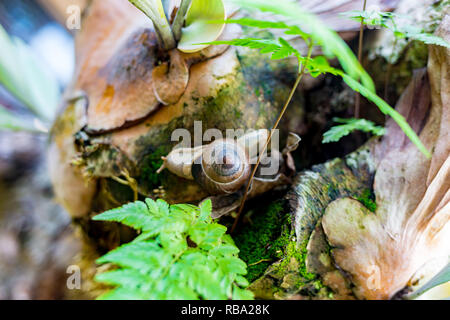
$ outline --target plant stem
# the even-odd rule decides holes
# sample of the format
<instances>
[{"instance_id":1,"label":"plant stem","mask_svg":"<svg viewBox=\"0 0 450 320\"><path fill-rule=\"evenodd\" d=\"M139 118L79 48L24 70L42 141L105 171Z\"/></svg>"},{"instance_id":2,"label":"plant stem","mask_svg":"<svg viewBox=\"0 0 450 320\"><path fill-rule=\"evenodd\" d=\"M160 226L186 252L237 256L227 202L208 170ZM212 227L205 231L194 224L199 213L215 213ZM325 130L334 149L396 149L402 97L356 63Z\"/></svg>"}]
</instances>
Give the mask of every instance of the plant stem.
<instances>
[{"instance_id":1,"label":"plant stem","mask_svg":"<svg viewBox=\"0 0 450 320\"><path fill-rule=\"evenodd\" d=\"M176 47L176 42L173 34L165 14L163 6L161 0L129 0L130 2L145 14L151 19L154 25L156 31L161 42L160 44L163 49L168 50L172 49Z\"/></svg>"},{"instance_id":2,"label":"plant stem","mask_svg":"<svg viewBox=\"0 0 450 320\"><path fill-rule=\"evenodd\" d=\"M192 2L192 0L182 0L174 21L172 25L172 29L175 39L175 41L179 41L181 38L183 25L184 25L186 15Z\"/></svg>"},{"instance_id":3,"label":"plant stem","mask_svg":"<svg viewBox=\"0 0 450 320\"><path fill-rule=\"evenodd\" d=\"M363 41L364 33L364 18L362 18L361 21L360 32L359 36L358 57L358 61L362 64ZM356 93L355 104L355 109L354 114L355 118L359 118L360 114L361 95L358 93ZM367 0L364 0L363 9L364 12L366 9L367 4Z\"/></svg>"},{"instance_id":4,"label":"plant stem","mask_svg":"<svg viewBox=\"0 0 450 320\"><path fill-rule=\"evenodd\" d=\"M305 73L306 69L306 63L302 63L301 71L298 74L297 78L288 98L275 124L271 130L268 138L262 150L259 155L255 166L251 174L242 200L236 217L232 227L230 233L234 232L237 226L250 190L251 185L261 161L263 156L266 151L269 144L273 136L274 132L277 128L287 109ZM313 42L311 41L309 45L307 60L311 58L313 47Z\"/></svg>"},{"instance_id":5,"label":"plant stem","mask_svg":"<svg viewBox=\"0 0 450 320\"><path fill-rule=\"evenodd\" d=\"M264 262L271 262L274 260L272 259L262 259L257 262L250 264L248 264L248 267L257 265Z\"/></svg>"}]
</instances>

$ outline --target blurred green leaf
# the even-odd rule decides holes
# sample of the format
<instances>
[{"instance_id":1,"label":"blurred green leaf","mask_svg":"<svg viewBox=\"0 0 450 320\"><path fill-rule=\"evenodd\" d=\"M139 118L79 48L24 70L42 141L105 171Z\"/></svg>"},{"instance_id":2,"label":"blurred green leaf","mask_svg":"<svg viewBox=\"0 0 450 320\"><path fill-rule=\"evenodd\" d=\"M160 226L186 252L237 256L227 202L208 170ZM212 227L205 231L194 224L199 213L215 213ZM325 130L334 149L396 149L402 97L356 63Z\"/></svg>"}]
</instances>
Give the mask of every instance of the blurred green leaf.
<instances>
[{"instance_id":1,"label":"blurred green leaf","mask_svg":"<svg viewBox=\"0 0 450 320\"><path fill-rule=\"evenodd\" d=\"M55 116L60 97L60 90L57 80L49 74L28 46L19 39L9 37L1 25L0 28L0 83L27 107L43 120L47 121L51 121Z\"/></svg>"},{"instance_id":2,"label":"blurred green leaf","mask_svg":"<svg viewBox=\"0 0 450 320\"><path fill-rule=\"evenodd\" d=\"M429 290L433 288L448 282L450 281L450 263L448 264L447 264L445 268L441 271L428 282L423 286L409 296L407 297L410 299L415 299L417 298Z\"/></svg>"},{"instance_id":3,"label":"blurred green leaf","mask_svg":"<svg viewBox=\"0 0 450 320\"><path fill-rule=\"evenodd\" d=\"M17 131L39 132L43 132L43 130L38 129L35 124L28 120L23 119L17 115L10 112L4 107L0 105L0 130Z\"/></svg>"},{"instance_id":4,"label":"blurred green leaf","mask_svg":"<svg viewBox=\"0 0 450 320\"><path fill-rule=\"evenodd\" d=\"M309 34L315 43L321 45L324 50L337 58L345 72L351 77L359 82L359 79L370 92L375 92L375 86L371 78L361 65L356 57L346 43L341 39L337 33L326 27L320 19L304 10L295 2L287 0L279 0L275 1L269 0L229 0L232 2L244 8L260 10L264 12L269 12L280 15L290 19L288 24L297 26L304 33Z\"/></svg>"},{"instance_id":5,"label":"blurred green leaf","mask_svg":"<svg viewBox=\"0 0 450 320\"><path fill-rule=\"evenodd\" d=\"M226 12L223 0L193 0L186 17L186 25L182 30L181 38L178 44L178 49L183 52L189 53L199 51L209 46L209 44L205 44L199 45L199 43L204 43L214 41L221 35L225 26L224 22L220 23L212 24L209 21L214 20L222 21L226 19Z\"/></svg>"}]
</instances>

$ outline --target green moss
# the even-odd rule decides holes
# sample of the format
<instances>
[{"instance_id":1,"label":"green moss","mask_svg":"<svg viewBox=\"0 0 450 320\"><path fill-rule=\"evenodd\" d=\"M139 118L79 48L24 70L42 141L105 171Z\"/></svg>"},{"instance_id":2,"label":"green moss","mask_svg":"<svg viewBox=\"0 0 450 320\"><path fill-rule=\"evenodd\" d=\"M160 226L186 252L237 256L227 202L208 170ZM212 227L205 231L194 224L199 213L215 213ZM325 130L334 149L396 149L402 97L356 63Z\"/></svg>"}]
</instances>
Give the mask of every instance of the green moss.
<instances>
[{"instance_id":1,"label":"green moss","mask_svg":"<svg viewBox=\"0 0 450 320\"><path fill-rule=\"evenodd\" d=\"M277 267L276 272L281 277L287 273L287 269L292 262L293 258L298 264L298 274L302 277L300 277L296 286L300 287L301 286L308 282L316 279L317 277L315 274L308 272L306 267L307 245L307 241L298 246L297 241L296 243L292 230L291 236L287 239L289 239L287 244L284 248L283 259Z\"/></svg>"},{"instance_id":2,"label":"green moss","mask_svg":"<svg viewBox=\"0 0 450 320\"><path fill-rule=\"evenodd\" d=\"M305 283L314 280L318 281L316 275L308 272L306 267L307 241L301 245L298 245L295 236L295 232L291 225L291 217L288 213L284 213L283 203L280 200L271 204L265 213L259 215L254 219L252 224L244 228L240 234L235 237L236 244L240 249L240 258L248 264L248 272L247 279L251 282L261 277L270 265L279 260L281 261L275 266L275 272L278 276L282 277L288 273L287 269L291 267L293 257L298 265L298 271L299 279L295 286L299 287Z\"/></svg>"},{"instance_id":3,"label":"green moss","mask_svg":"<svg viewBox=\"0 0 450 320\"><path fill-rule=\"evenodd\" d=\"M375 196L371 190L369 189L365 189L360 197L355 198L362 203L366 208L372 212L375 212L377 208L377 205L375 201Z\"/></svg>"},{"instance_id":4,"label":"green moss","mask_svg":"<svg viewBox=\"0 0 450 320\"><path fill-rule=\"evenodd\" d=\"M249 265L248 270L247 279L251 282L257 279L263 274L270 264L281 258L285 243L284 235L290 224L290 219L289 214L284 214L282 202L278 201L271 204L265 212L256 216L253 220L252 224L245 227L234 239L236 244L240 250L239 257Z\"/></svg>"},{"instance_id":5,"label":"green moss","mask_svg":"<svg viewBox=\"0 0 450 320\"><path fill-rule=\"evenodd\" d=\"M161 157L167 155L168 151L166 147L159 147L154 151L144 157L139 166L141 169L141 173L139 177L139 184L144 184L149 191L158 187L162 184L162 180L163 174L157 174L156 171L162 166L163 162Z\"/></svg>"}]
</instances>

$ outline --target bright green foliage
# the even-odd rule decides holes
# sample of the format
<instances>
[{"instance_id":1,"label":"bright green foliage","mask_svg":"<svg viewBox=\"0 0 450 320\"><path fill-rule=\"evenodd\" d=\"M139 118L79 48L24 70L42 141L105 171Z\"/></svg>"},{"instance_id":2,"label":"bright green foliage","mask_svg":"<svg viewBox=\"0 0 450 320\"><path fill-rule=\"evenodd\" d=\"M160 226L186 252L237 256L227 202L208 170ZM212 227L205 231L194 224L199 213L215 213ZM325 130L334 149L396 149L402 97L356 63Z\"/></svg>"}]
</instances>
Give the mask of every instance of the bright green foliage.
<instances>
[{"instance_id":1,"label":"bright green foliage","mask_svg":"<svg viewBox=\"0 0 450 320\"><path fill-rule=\"evenodd\" d=\"M299 55L298 51L293 48L285 39L279 38L278 41L269 39L247 38L237 39L226 41L217 41L211 42L211 44L218 45L223 44L246 47L254 49L260 49L261 54L271 53L271 59L275 60L284 59L294 55L298 57L300 61L304 61L304 58Z\"/></svg>"},{"instance_id":2,"label":"bright green foliage","mask_svg":"<svg viewBox=\"0 0 450 320\"><path fill-rule=\"evenodd\" d=\"M313 43L321 46L328 58L336 57L339 61L344 71L351 77L362 82L364 86L375 93L375 87L372 79L363 68L349 47L341 38L337 33L326 27L320 19L304 10L294 1L286 0L279 0L275 1L269 0L229 0L244 8L251 9L256 9L265 12L269 12L283 17L287 20L286 24L291 26L288 31L288 34L293 35L297 34L305 39L306 35Z\"/></svg>"},{"instance_id":3,"label":"bright green foliage","mask_svg":"<svg viewBox=\"0 0 450 320\"><path fill-rule=\"evenodd\" d=\"M4 29L0 25L0 84L2 85L42 120L46 121L50 121L55 117L60 95L59 86L56 80L45 70L29 47L19 39L9 37ZM13 123L8 124L6 117L0 126L3 129L17 128L17 116Z\"/></svg>"},{"instance_id":4,"label":"bright green foliage","mask_svg":"<svg viewBox=\"0 0 450 320\"><path fill-rule=\"evenodd\" d=\"M170 206L162 200L155 201L148 199L144 202L138 201L96 216L93 220L120 222L139 231L140 235L133 241L114 250L97 260L99 264L110 263L118 267L118 269L99 274L95 280L116 287L99 298L102 299L144 299L159 300L172 299L176 300L189 299L253 299L252 293L244 289L249 283L244 277L247 272L246 264L238 258L239 250L229 235L225 234L227 228L211 220L211 201L205 201L199 207L182 204Z\"/></svg>"},{"instance_id":5,"label":"bright green foliage","mask_svg":"<svg viewBox=\"0 0 450 320\"><path fill-rule=\"evenodd\" d=\"M280 15L292 22L273 22L248 18L227 20L226 23L237 23L248 27L284 29L287 35L296 35L304 39L308 45L319 44L326 55L313 58L305 57L286 40L282 38L277 39L279 40L251 38L212 42L209 44L226 44L246 47L254 49L259 49L261 53L272 53L272 59L280 59L295 56L299 63L299 71L305 65L305 72L314 77L328 73L342 77L346 84L372 102L384 113L392 117L404 132L423 154L430 158L430 153L423 144L404 118L375 93L372 79L363 69L351 50L337 34L329 29L319 20L314 16L304 11L296 4L288 0L280 0L275 2L270 0L235 0L238 4L245 8L255 9ZM329 57L337 57L341 64L343 71L332 67L328 63ZM345 133L337 128L333 133L334 139L329 141L336 141L338 135L334 134L338 132ZM360 122L360 128L354 126L353 129L366 129ZM349 125L345 128L351 129ZM325 141L329 140L325 136Z\"/></svg>"},{"instance_id":6,"label":"bright green foliage","mask_svg":"<svg viewBox=\"0 0 450 320\"><path fill-rule=\"evenodd\" d=\"M283 213L283 207L282 202L278 201L271 204L262 212L252 215L252 223L245 225L241 231L235 237L236 244L240 249L239 255L248 265L248 273L246 277L251 283L262 275L270 265L281 258L286 242L280 240L284 234L288 232L283 230L290 227L290 223L289 214Z\"/></svg>"},{"instance_id":7,"label":"bright green foliage","mask_svg":"<svg viewBox=\"0 0 450 320\"><path fill-rule=\"evenodd\" d=\"M209 45L204 45L200 46L194 44L203 41L214 41L221 35L224 29L225 23L212 25L208 23L209 20L218 19L226 20L226 12L223 0L193 0L186 16L185 27L182 29L181 38L178 44L178 50L189 53L202 50Z\"/></svg>"},{"instance_id":8,"label":"bright green foliage","mask_svg":"<svg viewBox=\"0 0 450 320\"><path fill-rule=\"evenodd\" d=\"M381 136L385 134L385 129L381 127L377 126L372 122L365 119L351 119L333 118L334 121L342 124L333 127L328 131L324 135L323 143L337 142L343 137L348 135L355 130L359 130L365 132L371 133L377 136Z\"/></svg>"}]
</instances>

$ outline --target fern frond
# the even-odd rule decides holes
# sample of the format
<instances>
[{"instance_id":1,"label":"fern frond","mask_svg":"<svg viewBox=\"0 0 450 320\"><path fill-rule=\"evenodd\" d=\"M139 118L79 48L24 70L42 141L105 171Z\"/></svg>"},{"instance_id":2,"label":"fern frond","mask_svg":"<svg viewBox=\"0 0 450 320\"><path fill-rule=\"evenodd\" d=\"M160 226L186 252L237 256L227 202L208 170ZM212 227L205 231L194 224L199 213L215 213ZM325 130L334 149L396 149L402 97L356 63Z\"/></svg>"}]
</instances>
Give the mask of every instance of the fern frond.
<instances>
[{"instance_id":1,"label":"fern frond","mask_svg":"<svg viewBox=\"0 0 450 320\"><path fill-rule=\"evenodd\" d=\"M338 141L345 136L349 135L353 131L357 130L373 134L377 136L381 136L385 134L385 129L381 127L377 126L372 122L368 120L364 119L348 119L334 118L333 120L337 123L341 123L341 125L334 126L328 131L324 135L323 143L337 142Z\"/></svg>"},{"instance_id":2,"label":"fern frond","mask_svg":"<svg viewBox=\"0 0 450 320\"><path fill-rule=\"evenodd\" d=\"M307 59L303 57L284 39L279 39L278 41L252 38L226 41L217 41L209 44L225 44L259 49L263 53L272 53L272 58L276 59L296 55L300 65L305 65L309 74L315 77L321 74L328 73L339 76L354 90L361 93L364 97L373 102L385 114L391 116L410 139L425 156L430 157L431 155L404 118L376 94L373 81L361 65L351 50L337 34L329 29L315 16L306 12L294 2L287 0L279 0L275 2L270 0L229 0L235 2L244 8L255 9L265 12L269 12L283 16L297 23L290 27L283 22L275 23L249 19L237 19L230 22L239 23L260 28L264 27L281 28L289 27L286 33L304 33L300 26L308 26L307 37L315 44L320 45L327 57L317 57L313 59ZM343 70L336 69L330 66L327 60L330 56L338 58ZM384 20L392 20L398 15L387 13L373 13L377 19ZM368 18L367 12L353 13L353 17L362 18ZM425 36L421 36L416 32L416 37L428 41L440 42ZM399 32L394 22L392 28ZM413 34L410 28L409 33L412 38Z\"/></svg>"},{"instance_id":3,"label":"fern frond","mask_svg":"<svg viewBox=\"0 0 450 320\"><path fill-rule=\"evenodd\" d=\"M287 58L291 56L295 56L301 59L301 54L294 48L285 40L281 38L277 40L279 41L269 39L251 38L244 38L240 39L216 41L201 44L222 45L230 45L250 48L253 49L259 49L262 54L270 53L273 60L278 60Z\"/></svg>"},{"instance_id":4,"label":"fern frond","mask_svg":"<svg viewBox=\"0 0 450 320\"><path fill-rule=\"evenodd\" d=\"M450 43L449 43L442 38L428 33L406 33L406 37L410 38L414 40L420 41L426 44L431 45L435 45L450 48Z\"/></svg>"},{"instance_id":5,"label":"fern frond","mask_svg":"<svg viewBox=\"0 0 450 320\"><path fill-rule=\"evenodd\" d=\"M296 25L288 25L287 23L280 21L272 21L260 20L248 18L242 18L240 19L229 19L221 22L229 24L240 24L238 25L264 29L286 29L285 33L288 35L297 35L301 37L306 41L309 41L310 35L302 30Z\"/></svg>"},{"instance_id":6,"label":"fern frond","mask_svg":"<svg viewBox=\"0 0 450 320\"><path fill-rule=\"evenodd\" d=\"M99 264L114 264L118 269L99 274L95 280L115 287L110 291L99 298L102 299L124 299L130 297L134 299L211 299L253 298L252 293L244 289L248 284L243 277L247 272L246 264L238 258L238 249L226 233L226 227L212 221L210 216L212 208L211 201L205 201L198 207L180 204L170 206L162 200L154 201L148 198L145 202L135 202L96 216L94 220L121 222L143 233L135 240L112 251L97 260Z\"/></svg>"},{"instance_id":7,"label":"fern frond","mask_svg":"<svg viewBox=\"0 0 450 320\"><path fill-rule=\"evenodd\" d=\"M330 56L335 56L339 61L343 69L348 75L356 80L360 80L366 88L375 93L375 86L371 78L361 65L356 57L346 43L341 39L337 33L326 27L320 19L304 10L295 2L288 0L279 0L275 1L269 0L230 0L230 2L235 3L243 8L252 9L257 9L264 12L270 12L285 17L301 30L303 30L302 26L305 26L305 31L313 41L315 43L321 45Z\"/></svg>"},{"instance_id":8,"label":"fern frond","mask_svg":"<svg viewBox=\"0 0 450 320\"><path fill-rule=\"evenodd\" d=\"M410 127L405 118L382 99L346 74L341 74L341 76L344 80L353 90L358 92L369 100L376 104L383 113L388 115L392 117L406 135L427 158L431 158L431 154L423 144L420 139L412 128Z\"/></svg>"}]
</instances>

